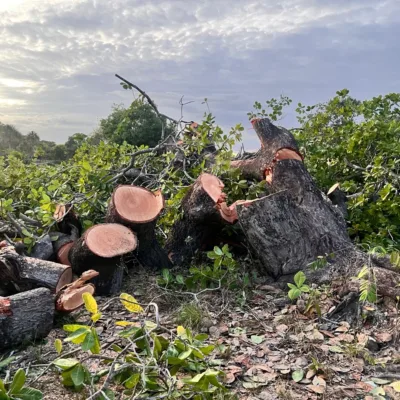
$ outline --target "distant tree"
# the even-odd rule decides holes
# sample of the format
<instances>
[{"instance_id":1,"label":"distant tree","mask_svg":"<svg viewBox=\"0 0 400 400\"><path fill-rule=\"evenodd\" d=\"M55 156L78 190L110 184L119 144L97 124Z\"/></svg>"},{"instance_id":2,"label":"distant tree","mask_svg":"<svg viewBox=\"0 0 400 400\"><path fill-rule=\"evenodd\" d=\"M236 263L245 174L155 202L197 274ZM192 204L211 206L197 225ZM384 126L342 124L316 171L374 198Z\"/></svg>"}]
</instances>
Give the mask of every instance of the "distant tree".
<instances>
[{"instance_id":1,"label":"distant tree","mask_svg":"<svg viewBox=\"0 0 400 400\"><path fill-rule=\"evenodd\" d=\"M100 124L105 138L112 142L119 144L126 142L133 145L147 145L151 147L156 145L160 141L162 134L162 123L152 107L141 98L133 101L130 107L126 109L120 105L114 106L111 114L106 118L101 120ZM165 136L169 135L174 129L170 126L164 118L163 122L165 127Z\"/></svg>"},{"instance_id":2,"label":"distant tree","mask_svg":"<svg viewBox=\"0 0 400 400\"><path fill-rule=\"evenodd\" d=\"M17 148L17 150L18 150L24 154L27 158L31 158L34 156L36 148L38 147L40 143L40 138L39 136L36 132L32 131L27 134L27 135L23 136L23 139Z\"/></svg>"},{"instance_id":3,"label":"distant tree","mask_svg":"<svg viewBox=\"0 0 400 400\"><path fill-rule=\"evenodd\" d=\"M22 142L24 137L14 126L6 124L2 124L0 121L0 155L6 155L9 151L17 149Z\"/></svg>"},{"instance_id":4,"label":"distant tree","mask_svg":"<svg viewBox=\"0 0 400 400\"><path fill-rule=\"evenodd\" d=\"M65 146L65 157L68 159L73 157L77 149L86 141L88 137L85 134L81 133L75 133L74 135L70 136L64 146Z\"/></svg>"},{"instance_id":5,"label":"distant tree","mask_svg":"<svg viewBox=\"0 0 400 400\"><path fill-rule=\"evenodd\" d=\"M105 137L103 130L101 126L100 126L94 130L89 136L87 140L87 142L91 145L99 145L101 141L105 141L106 138Z\"/></svg>"},{"instance_id":6,"label":"distant tree","mask_svg":"<svg viewBox=\"0 0 400 400\"><path fill-rule=\"evenodd\" d=\"M66 149L64 144L59 144L61 145L56 145L53 152L53 159L57 161L63 161L67 159L66 154Z\"/></svg>"}]
</instances>

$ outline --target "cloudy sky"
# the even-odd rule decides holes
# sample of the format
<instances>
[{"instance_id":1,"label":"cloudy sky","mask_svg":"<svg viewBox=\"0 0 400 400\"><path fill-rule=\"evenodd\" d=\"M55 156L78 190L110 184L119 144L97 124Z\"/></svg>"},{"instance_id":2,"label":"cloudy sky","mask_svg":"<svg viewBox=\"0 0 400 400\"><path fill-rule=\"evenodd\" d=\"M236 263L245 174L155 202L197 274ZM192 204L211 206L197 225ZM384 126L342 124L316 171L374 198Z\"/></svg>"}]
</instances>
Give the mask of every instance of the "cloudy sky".
<instances>
[{"instance_id":1,"label":"cloudy sky","mask_svg":"<svg viewBox=\"0 0 400 400\"><path fill-rule=\"evenodd\" d=\"M258 147L246 115L255 100L263 101L281 94L290 96L294 101L309 104L328 100L339 89L348 88L355 97L364 98L400 90L400 0L169 0L0 0L0 122L13 124L24 133L34 129L43 139L61 142L75 132L91 133L101 118L108 115L114 102L129 104L133 94L122 89L113 74L118 73L146 90L156 102L163 113L180 117L179 99L183 94L186 101L193 100L183 111L187 119L200 120L205 110L202 101L206 96L219 124L225 129L241 121L246 127L246 148ZM281 124L289 127L296 124L292 113L288 112Z\"/></svg>"}]
</instances>

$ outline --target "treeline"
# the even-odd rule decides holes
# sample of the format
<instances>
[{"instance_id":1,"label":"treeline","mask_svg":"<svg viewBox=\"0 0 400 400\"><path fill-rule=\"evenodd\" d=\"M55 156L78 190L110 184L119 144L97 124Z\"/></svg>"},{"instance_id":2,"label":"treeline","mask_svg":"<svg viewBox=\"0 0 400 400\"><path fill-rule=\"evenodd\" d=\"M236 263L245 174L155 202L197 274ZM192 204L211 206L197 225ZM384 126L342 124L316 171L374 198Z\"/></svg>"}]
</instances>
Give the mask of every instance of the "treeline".
<instances>
[{"instance_id":1,"label":"treeline","mask_svg":"<svg viewBox=\"0 0 400 400\"><path fill-rule=\"evenodd\" d=\"M36 132L32 131L25 135L18 131L14 126L6 124L0 123L0 156L4 156L12 154L24 160L29 161L33 159L40 161L64 161L72 158L78 148L85 142L93 145L97 145L102 141L120 144L126 143L137 146L144 145L154 146L158 143L161 137L161 121L152 108L140 98L132 102L128 108L118 105L113 106L112 112L105 118L101 120L99 126L89 135L82 133L76 133L69 137L67 141L63 144L58 144L52 141L41 140L39 135ZM163 121L165 127L165 135L168 135L174 129L165 121Z\"/></svg>"}]
</instances>

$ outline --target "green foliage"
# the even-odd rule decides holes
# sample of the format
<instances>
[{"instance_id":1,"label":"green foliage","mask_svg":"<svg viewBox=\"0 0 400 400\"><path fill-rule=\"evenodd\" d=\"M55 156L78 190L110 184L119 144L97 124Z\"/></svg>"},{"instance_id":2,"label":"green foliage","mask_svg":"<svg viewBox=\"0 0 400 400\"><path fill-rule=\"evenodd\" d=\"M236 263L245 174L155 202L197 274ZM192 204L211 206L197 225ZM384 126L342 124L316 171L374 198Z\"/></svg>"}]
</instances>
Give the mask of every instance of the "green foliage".
<instances>
[{"instance_id":1,"label":"green foliage","mask_svg":"<svg viewBox=\"0 0 400 400\"><path fill-rule=\"evenodd\" d=\"M207 253L208 260L212 260L212 265L208 264L194 265L189 268L189 273L187 276L179 275L174 276L168 269L162 270L162 275L158 280L158 285L168 288L191 290L199 290L207 288L214 288L218 286L232 287L232 283L236 285L240 282L239 274L239 265L230 252L227 244L222 247L215 246L213 250Z\"/></svg>"},{"instance_id":2,"label":"green foliage","mask_svg":"<svg viewBox=\"0 0 400 400\"><path fill-rule=\"evenodd\" d=\"M296 284L289 283L287 284L290 289L288 293L288 296L290 300L294 300L300 297L302 293L308 293L310 292L310 288L309 286L304 284L306 280L306 276L305 276L304 272L300 271L295 274L294 279L294 283Z\"/></svg>"},{"instance_id":3,"label":"green foliage","mask_svg":"<svg viewBox=\"0 0 400 400\"><path fill-rule=\"evenodd\" d=\"M114 106L112 113L106 118L101 120L100 124L104 137L110 141L116 143L121 144L125 142L129 144L138 146L145 145L152 147L156 145L161 140L162 134L162 126L164 123L164 138L173 132L172 126L168 124L165 118L160 119L157 115L152 107L143 100L140 96L138 99L133 101L129 108L126 109L122 106Z\"/></svg>"},{"instance_id":4,"label":"green foliage","mask_svg":"<svg viewBox=\"0 0 400 400\"><path fill-rule=\"evenodd\" d=\"M340 182L341 188L351 196L349 203L350 234L362 242L387 246L393 244L399 246L400 234L400 157L400 112L399 108L400 94L391 94L375 97L371 100L359 101L351 97L348 90L341 90L335 97L325 104L307 107L299 103L297 110L301 126L296 135L301 144L306 157L305 162L311 174L323 189L327 189L336 182Z\"/></svg>"},{"instance_id":5,"label":"green foliage","mask_svg":"<svg viewBox=\"0 0 400 400\"><path fill-rule=\"evenodd\" d=\"M370 100L359 101L350 96L348 89L337 91L337 95L326 103L308 106L298 103L296 110L300 127L294 130L295 137L299 142L308 169L317 182L320 188L326 191L335 183L340 183L340 187L349 195L349 216L350 226L349 231L352 237L360 242L372 245L393 246L400 248L400 157L400 111L399 106L400 94L394 93L375 97ZM253 112L248 113L250 118L267 116L274 121L283 115L283 109L291 104L291 100L281 95L280 100L274 99L267 101L267 107L263 108L260 102L255 103Z\"/></svg>"},{"instance_id":6,"label":"green foliage","mask_svg":"<svg viewBox=\"0 0 400 400\"><path fill-rule=\"evenodd\" d=\"M82 390L85 385L100 385L99 380L104 374L112 382L123 387L123 394L127 396L133 396L136 392L144 395L174 398L213 399L217 391L226 391L218 378L223 374L219 370L210 369L206 358L216 349L214 345L205 343L209 336L205 334L194 335L191 330L180 326L168 336L158 333L158 326L152 322L144 320L142 324L127 321L116 321L117 325L126 328L118 333L121 339L125 344L125 348L115 344L111 347L117 356L107 356L102 357L106 368L95 373L91 373L83 363L74 358L58 358L53 363L61 375L63 384L77 391ZM90 312L92 321L91 326L77 324L64 326L64 330L71 334L63 341L73 343L81 346L82 350L97 354L101 354L101 338L94 337L89 345L88 337L95 332L94 325L101 316L94 298L89 295L84 299L86 309ZM121 302L128 311L135 313L143 313L143 310L132 295L121 294ZM104 388L104 393L111 399L116 397L112 390ZM97 341L96 351L93 352L93 341ZM99 386L99 392L103 389Z\"/></svg>"},{"instance_id":7,"label":"green foliage","mask_svg":"<svg viewBox=\"0 0 400 400\"><path fill-rule=\"evenodd\" d=\"M0 400L39 400L43 399L43 394L39 390L25 386L26 380L26 375L24 369L19 369L15 374L11 382L8 384L4 383L0 378Z\"/></svg>"}]
</instances>

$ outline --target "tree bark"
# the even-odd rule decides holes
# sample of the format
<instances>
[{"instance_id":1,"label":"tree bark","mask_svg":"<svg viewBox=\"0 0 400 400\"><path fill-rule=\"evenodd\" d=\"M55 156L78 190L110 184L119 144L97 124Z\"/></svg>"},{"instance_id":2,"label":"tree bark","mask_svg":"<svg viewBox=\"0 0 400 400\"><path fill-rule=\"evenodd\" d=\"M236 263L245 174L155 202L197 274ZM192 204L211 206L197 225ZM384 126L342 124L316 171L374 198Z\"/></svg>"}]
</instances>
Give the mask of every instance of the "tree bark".
<instances>
[{"instance_id":1,"label":"tree bark","mask_svg":"<svg viewBox=\"0 0 400 400\"><path fill-rule=\"evenodd\" d=\"M72 281L72 271L70 267L49 261L18 255L12 247L7 247L0 250L0 275L2 283L12 283L18 291L26 290L41 287L49 288L52 293L56 293L59 289Z\"/></svg>"},{"instance_id":2,"label":"tree bark","mask_svg":"<svg viewBox=\"0 0 400 400\"><path fill-rule=\"evenodd\" d=\"M225 195L222 190L224 186L222 182L216 177L210 174L203 173L190 188L182 201L183 217L175 223L167 240L166 247L170 258L175 265L183 265L190 262L191 258L195 255L198 250L202 251L216 244L217 240L225 236L222 232L224 228L234 223L236 219L236 215L232 215L231 211L225 204Z\"/></svg>"},{"instance_id":3,"label":"tree bark","mask_svg":"<svg viewBox=\"0 0 400 400\"><path fill-rule=\"evenodd\" d=\"M54 308L54 298L49 289L43 288L38 288L8 297L0 297L0 350L9 349L22 344L31 342L44 337L49 333L53 326Z\"/></svg>"},{"instance_id":4,"label":"tree bark","mask_svg":"<svg viewBox=\"0 0 400 400\"><path fill-rule=\"evenodd\" d=\"M152 192L144 188L135 186L121 185L115 189L111 198L108 211L106 218L106 222L117 223L125 225L134 231L138 239L138 246L133 254L144 267L155 269L170 268L171 263L167 255L158 242L155 234L156 222L164 206L164 200L160 191Z\"/></svg>"},{"instance_id":5,"label":"tree bark","mask_svg":"<svg viewBox=\"0 0 400 400\"><path fill-rule=\"evenodd\" d=\"M97 294L102 295L114 294L120 291L122 285L123 269L123 263L122 256L135 250L137 243L136 235L128 228L119 224L110 223L106 224L99 224L88 229L81 238L76 241L69 251L69 260L75 273L79 275L88 270L93 269L99 272L99 276L92 281L96 287Z\"/></svg>"}]
</instances>

